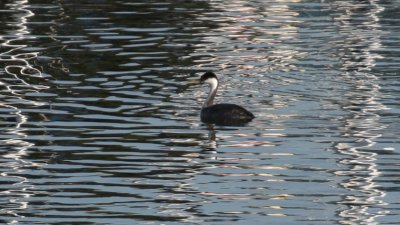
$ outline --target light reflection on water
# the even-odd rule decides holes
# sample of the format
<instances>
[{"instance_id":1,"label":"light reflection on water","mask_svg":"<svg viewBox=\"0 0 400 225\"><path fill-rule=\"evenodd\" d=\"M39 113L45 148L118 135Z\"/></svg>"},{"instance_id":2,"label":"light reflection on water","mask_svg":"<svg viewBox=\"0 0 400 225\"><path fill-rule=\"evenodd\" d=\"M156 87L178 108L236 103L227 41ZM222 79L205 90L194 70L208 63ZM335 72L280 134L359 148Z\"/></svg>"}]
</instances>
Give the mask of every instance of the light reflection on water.
<instances>
[{"instance_id":1,"label":"light reflection on water","mask_svg":"<svg viewBox=\"0 0 400 225\"><path fill-rule=\"evenodd\" d=\"M33 84L28 83L24 77L31 77L42 78L41 71L32 66L29 61L37 57L38 52L16 54L15 52L28 46L26 45L12 43L26 39L25 35L30 35L26 24L29 18L35 15L28 8L29 6L28 1L18 1L13 4L9 4L10 9L18 13L18 20L15 24L15 30L12 34L12 39L7 39L0 38L5 41L1 43L1 47L7 50L0 53L0 61L7 63L4 68L5 74L10 76L13 84L7 83L8 78L0 80L0 84L8 95L9 99L5 99L0 104L3 109L11 115L7 117L15 119L15 125L3 129L2 135L1 145L6 147L7 151L2 156L4 160L3 168L7 168L0 173L1 180L8 182L9 181L13 182L12 186L6 185L1 192L1 196L4 196L3 205L8 203L9 207L5 207L0 210L1 214L10 215L15 218L8 220L9 224L18 223L24 216L20 215L18 211L23 211L29 209L29 200L33 194L30 190L34 189L34 186L25 174L25 168L30 167L39 169L45 164L35 163L25 159L28 154L27 150L35 144L24 140L28 137L23 126L29 118L23 113L21 108L14 106L15 103L21 103L26 105L43 106L42 102L28 100L23 97L24 91L33 91L39 94L39 91L47 88L46 86Z\"/></svg>"},{"instance_id":2,"label":"light reflection on water","mask_svg":"<svg viewBox=\"0 0 400 225\"><path fill-rule=\"evenodd\" d=\"M398 19L393 17L399 5L372 0L363 2L353 1L191 1L139 2L119 1L43 2L9 1L0 4L2 11L0 41L1 116L2 120L1 140L0 221L9 224L47 223L90 224L248 224L388 224L397 222L398 184L392 180L397 176L396 162L398 145L398 76ZM206 87L188 87L185 80L197 78L203 70L216 70L221 82L217 101L234 102L244 106L256 114L257 118L245 127L202 125L197 115L206 95Z\"/></svg>"},{"instance_id":3,"label":"light reflection on water","mask_svg":"<svg viewBox=\"0 0 400 225\"><path fill-rule=\"evenodd\" d=\"M338 184L353 193L344 196L339 203L350 207L338 213L343 219L339 221L342 224L358 224L362 223L371 224L378 224L376 218L391 212L388 210L378 208L388 204L381 199L387 194L383 191L380 191L376 180L381 174L376 163L378 154L369 150L374 149L377 139L382 136L381 131L388 127L388 125L381 124L379 112L390 109L380 102L382 95L380 91L381 87L377 82L379 78L371 72L375 66L376 60L384 58L379 54L373 52L382 47L381 40L382 33L379 29L380 27L378 14L385 10L375 1L371 1L371 8L365 12L365 17L371 19L364 22L363 25L356 29L356 24L352 24L350 19L353 15L352 11L348 10L341 12L342 5L339 3L335 6L341 14L336 21L341 24L340 29L342 34L353 34L342 41L350 46L352 42L363 47L355 56L353 51L357 51L357 48L351 49L343 49L342 56L342 75L354 88L344 94L347 102L342 109L349 111L350 115L343 119L342 135L348 139L353 139L353 142L338 142L333 147L340 153L350 158L340 160L340 163L351 166L344 171L338 171L334 173L338 175L350 177ZM364 31L368 29L368 33Z\"/></svg>"}]
</instances>

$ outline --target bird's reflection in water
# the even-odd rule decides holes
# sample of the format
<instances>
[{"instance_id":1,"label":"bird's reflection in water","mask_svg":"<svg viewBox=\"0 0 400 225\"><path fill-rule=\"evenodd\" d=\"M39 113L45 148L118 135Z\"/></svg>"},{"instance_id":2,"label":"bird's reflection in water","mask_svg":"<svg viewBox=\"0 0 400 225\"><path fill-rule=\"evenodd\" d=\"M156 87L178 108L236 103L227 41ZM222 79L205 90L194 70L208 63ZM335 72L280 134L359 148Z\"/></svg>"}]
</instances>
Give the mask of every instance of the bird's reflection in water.
<instances>
[{"instance_id":1,"label":"bird's reflection in water","mask_svg":"<svg viewBox=\"0 0 400 225\"><path fill-rule=\"evenodd\" d=\"M213 124L204 124L208 132L207 135L207 140L202 144L202 148L204 153L217 153L217 149L220 147L251 147L262 146L267 147L276 146L272 142L264 140L251 140L250 137L255 134L248 132L250 133L236 132L245 126L221 126ZM236 137L249 137L249 140L243 140L239 141L231 140L230 139ZM274 136L278 137L285 136L284 134L277 133L275 134L265 134L262 136ZM223 133L218 135L218 131L231 131L233 132Z\"/></svg>"},{"instance_id":2,"label":"bird's reflection in water","mask_svg":"<svg viewBox=\"0 0 400 225\"><path fill-rule=\"evenodd\" d=\"M217 147L217 142L215 126L214 124L207 124L208 136L208 144L207 149L210 150L215 151Z\"/></svg>"}]
</instances>

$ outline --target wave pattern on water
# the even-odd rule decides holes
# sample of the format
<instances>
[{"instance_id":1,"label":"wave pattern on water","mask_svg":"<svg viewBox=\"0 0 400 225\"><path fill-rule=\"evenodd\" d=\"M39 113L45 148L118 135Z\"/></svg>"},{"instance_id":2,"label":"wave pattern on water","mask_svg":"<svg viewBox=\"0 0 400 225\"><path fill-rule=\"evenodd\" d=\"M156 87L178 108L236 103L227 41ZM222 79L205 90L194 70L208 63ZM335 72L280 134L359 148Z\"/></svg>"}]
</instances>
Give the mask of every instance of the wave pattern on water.
<instances>
[{"instance_id":1,"label":"wave pattern on water","mask_svg":"<svg viewBox=\"0 0 400 225\"><path fill-rule=\"evenodd\" d=\"M7 224L45 223L50 224L260 224L392 224L397 222L398 175L399 126L399 34L398 4L379 1L242 1L100 1L44 1L8 0L0 4L0 87L0 116L1 120L0 143L0 222ZM257 119L243 127L204 125L199 120L198 115L207 88L187 86L186 80L197 78L204 70L215 70L221 81L217 102L233 102L244 106L256 114Z\"/></svg>"}]
</instances>

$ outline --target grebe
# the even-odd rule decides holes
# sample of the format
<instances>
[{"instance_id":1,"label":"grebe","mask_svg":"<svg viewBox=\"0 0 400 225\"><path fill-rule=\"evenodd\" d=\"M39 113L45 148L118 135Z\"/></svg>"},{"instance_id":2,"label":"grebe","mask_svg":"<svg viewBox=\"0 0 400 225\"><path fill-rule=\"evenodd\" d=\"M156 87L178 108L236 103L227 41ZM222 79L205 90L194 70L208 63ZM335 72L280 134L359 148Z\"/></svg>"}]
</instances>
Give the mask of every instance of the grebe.
<instances>
[{"instance_id":1,"label":"grebe","mask_svg":"<svg viewBox=\"0 0 400 225\"><path fill-rule=\"evenodd\" d=\"M210 87L210 91L207 98L202 107L200 116L202 122L206 123L223 124L243 124L248 122L255 118L253 114L242 107L238 105L234 104L229 104L225 103L221 104L213 104L214 99L216 95L218 87L218 78L214 73L209 71L204 73L201 77L199 82L203 84L203 83L207 83Z\"/></svg>"}]
</instances>

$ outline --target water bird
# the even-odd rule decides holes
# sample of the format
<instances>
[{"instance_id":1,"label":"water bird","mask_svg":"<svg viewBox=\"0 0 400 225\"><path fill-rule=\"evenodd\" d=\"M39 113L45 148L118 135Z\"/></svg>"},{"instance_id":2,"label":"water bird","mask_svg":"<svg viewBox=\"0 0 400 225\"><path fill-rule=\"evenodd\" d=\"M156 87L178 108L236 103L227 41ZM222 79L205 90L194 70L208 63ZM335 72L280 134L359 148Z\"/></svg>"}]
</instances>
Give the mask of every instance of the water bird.
<instances>
[{"instance_id":1,"label":"water bird","mask_svg":"<svg viewBox=\"0 0 400 225\"><path fill-rule=\"evenodd\" d=\"M227 125L237 125L246 123L250 121L256 117L250 112L241 106L235 104L227 103L217 104L213 104L218 89L219 83L217 76L213 72L209 71L204 73L201 77L196 83L205 84L209 84L210 90L208 96L203 105L201 110L200 117L202 122L207 123Z\"/></svg>"}]
</instances>

